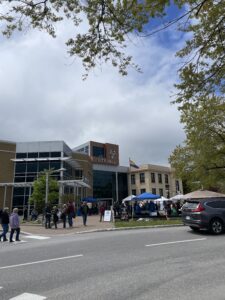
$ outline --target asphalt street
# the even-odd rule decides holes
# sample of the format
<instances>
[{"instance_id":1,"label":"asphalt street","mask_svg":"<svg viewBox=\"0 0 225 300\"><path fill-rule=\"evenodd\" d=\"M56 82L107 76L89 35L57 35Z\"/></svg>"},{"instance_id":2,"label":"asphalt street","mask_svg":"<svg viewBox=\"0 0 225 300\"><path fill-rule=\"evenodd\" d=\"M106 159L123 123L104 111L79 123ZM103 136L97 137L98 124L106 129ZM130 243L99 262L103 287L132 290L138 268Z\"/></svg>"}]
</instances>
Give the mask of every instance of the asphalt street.
<instances>
[{"instance_id":1,"label":"asphalt street","mask_svg":"<svg viewBox=\"0 0 225 300\"><path fill-rule=\"evenodd\" d=\"M225 257L224 253L225 243L225 235L215 236L205 233L194 233L186 227L178 227L174 228L163 228L117 231L80 234L73 234L65 236L57 236L46 239L33 238L26 236L21 236L23 243L0 243L0 300L19 299L29 300L42 299L67 299L90 300L131 299L135 300L154 299L189 299L220 300L225 299Z\"/></svg>"}]
</instances>

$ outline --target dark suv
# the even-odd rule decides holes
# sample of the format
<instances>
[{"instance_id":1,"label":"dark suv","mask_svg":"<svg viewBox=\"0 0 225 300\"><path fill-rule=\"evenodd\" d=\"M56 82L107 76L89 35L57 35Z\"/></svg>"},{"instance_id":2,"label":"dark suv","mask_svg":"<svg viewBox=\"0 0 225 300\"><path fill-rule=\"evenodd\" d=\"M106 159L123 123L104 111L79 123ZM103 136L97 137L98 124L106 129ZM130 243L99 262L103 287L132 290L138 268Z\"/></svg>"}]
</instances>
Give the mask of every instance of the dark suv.
<instances>
[{"instance_id":1,"label":"dark suv","mask_svg":"<svg viewBox=\"0 0 225 300\"><path fill-rule=\"evenodd\" d=\"M207 198L203 199L197 199L189 200L183 205L182 210L182 220L184 224L190 226L191 230L197 231L201 229L206 229L210 231L215 234L219 234L223 232L225 228L225 198Z\"/></svg>"}]
</instances>

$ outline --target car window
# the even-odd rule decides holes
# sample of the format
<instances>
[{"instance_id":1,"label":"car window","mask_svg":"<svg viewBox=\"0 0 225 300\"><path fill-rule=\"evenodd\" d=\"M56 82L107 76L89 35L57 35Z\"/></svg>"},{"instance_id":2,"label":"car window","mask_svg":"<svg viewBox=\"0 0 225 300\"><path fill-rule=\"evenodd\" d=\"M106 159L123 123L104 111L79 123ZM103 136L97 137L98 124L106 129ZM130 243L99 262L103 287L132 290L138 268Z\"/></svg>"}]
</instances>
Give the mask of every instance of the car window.
<instances>
[{"instance_id":1,"label":"car window","mask_svg":"<svg viewBox=\"0 0 225 300\"><path fill-rule=\"evenodd\" d=\"M182 208L185 209L193 209L197 208L197 207L199 203L200 202L186 202L183 206Z\"/></svg>"},{"instance_id":2,"label":"car window","mask_svg":"<svg viewBox=\"0 0 225 300\"><path fill-rule=\"evenodd\" d=\"M211 207L214 208L224 208L225 210L225 201L210 201L212 202L207 202L207 204L206 205Z\"/></svg>"}]
</instances>

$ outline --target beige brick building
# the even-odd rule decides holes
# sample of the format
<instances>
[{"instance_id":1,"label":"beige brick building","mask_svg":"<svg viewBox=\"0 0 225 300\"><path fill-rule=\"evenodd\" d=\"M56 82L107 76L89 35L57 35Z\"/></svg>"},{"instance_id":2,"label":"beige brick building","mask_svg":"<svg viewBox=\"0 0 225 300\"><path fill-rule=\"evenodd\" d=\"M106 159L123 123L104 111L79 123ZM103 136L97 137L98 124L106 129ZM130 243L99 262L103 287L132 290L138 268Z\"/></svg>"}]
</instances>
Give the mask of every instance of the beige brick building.
<instances>
[{"instance_id":1,"label":"beige brick building","mask_svg":"<svg viewBox=\"0 0 225 300\"><path fill-rule=\"evenodd\" d=\"M181 180L175 178L173 170L169 167L162 166L149 164L144 164L146 165L142 165L137 169L131 167L128 178L128 182L129 194L137 195L145 192L149 192L154 194L158 194L167 198L171 197L179 193L183 193L183 188Z\"/></svg>"},{"instance_id":2,"label":"beige brick building","mask_svg":"<svg viewBox=\"0 0 225 300\"><path fill-rule=\"evenodd\" d=\"M5 141L0 140L0 203L0 207L6 206L10 208L11 210L12 200L12 187L10 186L1 186L3 184L8 183L12 183L14 180L14 165L11 159L15 158L16 152L16 143ZM4 202L3 204L4 200L5 198L5 204Z\"/></svg>"}]
</instances>

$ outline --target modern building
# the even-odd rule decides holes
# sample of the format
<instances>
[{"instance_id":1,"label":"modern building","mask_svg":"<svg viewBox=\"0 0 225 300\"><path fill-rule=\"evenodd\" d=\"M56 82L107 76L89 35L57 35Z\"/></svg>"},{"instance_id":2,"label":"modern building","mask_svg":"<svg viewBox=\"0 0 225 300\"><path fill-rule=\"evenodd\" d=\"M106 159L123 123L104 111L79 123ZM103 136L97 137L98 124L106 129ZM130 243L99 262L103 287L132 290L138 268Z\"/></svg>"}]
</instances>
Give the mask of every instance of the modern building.
<instances>
[{"instance_id":1,"label":"modern building","mask_svg":"<svg viewBox=\"0 0 225 300\"><path fill-rule=\"evenodd\" d=\"M179 193L183 193L183 189L182 182L180 179L175 178L174 172L171 168L163 166L147 164L146 165L142 165L137 168L130 168L129 177L129 188L130 194L137 195L146 192L148 192L169 198Z\"/></svg>"},{"instance_id":2,"label":"modern building","mask_svg":"<svg viewBox=\"0 0 225 300\"><path fill-rule=\"evenodd\" d=\"M73 151L62 141L50 141L46 142L23 142L14 144L9 148L9 144L1 143L3 151L5 148L4 155L0 153L1 160L4 160L4 169L0 168L0 173L3 178L0 177L0 186L4 193L3 197L1 197L0 204L2 207L6 202L6 190L8 189L8 198L10 208L15 207L23 208L27 203L32 191L33 182L41 175L44 173L48 173L48 175L57 180L59 184L60 197L64 194L72 193L81 198L87 196L87 190L91 188L88 183L89 179L84 177L83 172L86 171L81 164L77 160L73 158ZM7 178L4 172L1 172L8 167L9 176ZM6 156L6 149L9 153L8 149L11 149L10 155Z\"/></svg>"},{"instance_id":3,"label":"modern building","mask_svg":"<svg viewBox=\"0 0 225 300\"><path fill-rule=\"evenodd\" d=\"M76 147L72 151L85 154L89 156L92 162L93 174L93 198L112 200L112 202L119 202L123 199L128 195L128 167L119 166L119 146L115 144L105 143L101 143L90 141L86 143Z\"/></svg>"}]
</instances>

